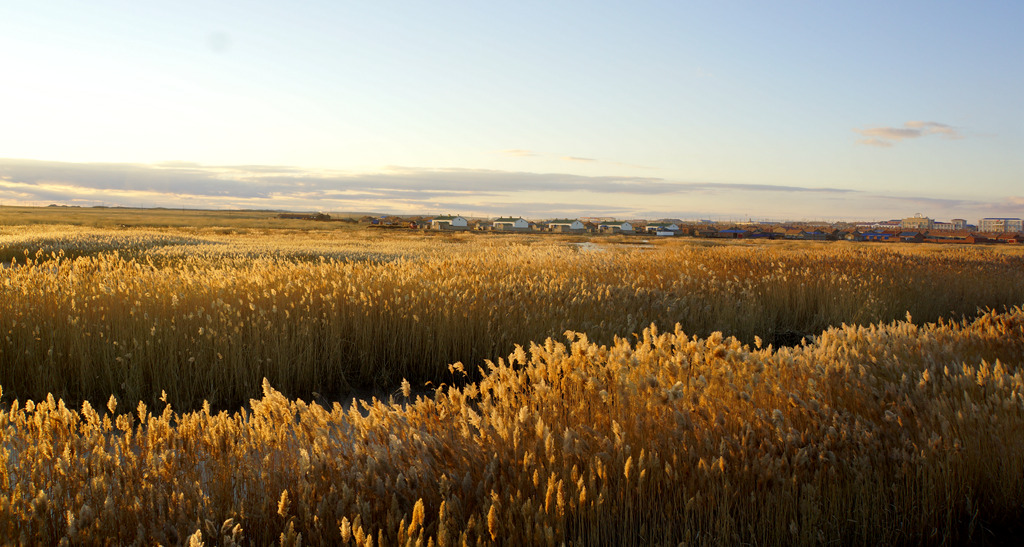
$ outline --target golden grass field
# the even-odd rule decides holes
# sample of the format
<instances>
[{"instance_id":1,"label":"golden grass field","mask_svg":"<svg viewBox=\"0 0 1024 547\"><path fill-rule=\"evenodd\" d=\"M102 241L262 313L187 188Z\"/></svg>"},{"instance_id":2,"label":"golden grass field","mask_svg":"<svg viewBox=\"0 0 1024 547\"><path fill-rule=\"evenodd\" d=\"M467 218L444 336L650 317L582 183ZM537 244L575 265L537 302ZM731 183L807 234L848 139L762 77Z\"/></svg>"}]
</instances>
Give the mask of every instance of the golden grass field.
<instances>
[{"instance_id":1,"label":"golden grass field","mask_svg":"<svg viewBox=\"0 0 1024 547\"><path fill-rule=\"evenodd\" d=\"M776 242L716 244L681 238L631 246L628 238L555 237L542 235L436 234L233 226L120 228L56 225L0 225L0 421L0 543L285 544L522 544L755 545L954 544L1002 537L1024 508L1024 252L1011 247L942 247L926 245Z\"/></svg>"}]
</instances>

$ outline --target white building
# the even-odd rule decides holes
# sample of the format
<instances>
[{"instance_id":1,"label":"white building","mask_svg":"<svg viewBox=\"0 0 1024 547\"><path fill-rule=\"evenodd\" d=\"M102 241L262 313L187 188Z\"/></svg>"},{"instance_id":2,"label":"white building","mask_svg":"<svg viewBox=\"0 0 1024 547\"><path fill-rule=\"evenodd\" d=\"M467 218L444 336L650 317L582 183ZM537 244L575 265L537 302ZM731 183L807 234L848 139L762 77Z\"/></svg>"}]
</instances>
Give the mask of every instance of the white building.
<instances>
[{"instance_id":1,"label":"white building","mask_svg":"<svg viewBox=\"0 0 1024 547\"><path fill-rule=\"evenodd\" d=\"M1024 221L1019 218L984 218L979 221L978 230L982 232L1024 232Z\"/></svg>"},{"instance_id":2,"label":"white building","mask_svg":"<svg viewBox=\"0 0 1024 547\"><path fill-rule=\"evenodd\" d=\"M923 217L919 214L913 217L905 218L900 222L900 227L904 230L932 230L934 222L933 219L927 217Z\"/></svg>"},{"instance_id":3,"label":"white building","mask_svg":"<svg viewBox=\"0 0 1024 547\"><path fill-rule=\"evenodd\" d=\"M936 221L933 222L932 230L937 231L956 231L965 229L966 225L966 220L962 219L954 219L950 222Z\"/></svg>"},{"instance_id":4,"label":"white building","mask_svg":"<svg viewBox=\"0 0 1024 547\"><path fill-rule=\"evenodd\" d=\"M505 217L494 220L493 225L494 230L503 231L522 231L529 230L530 228L529 222L522 218Z\"/></svg>"},{"instance_id":5,"label":"white building","mask_svg":"<svg viewBox=\"0 0 1024 547\"><path fill-rule=\"evenodd\" d=\"M950 222L934 221L932 229L940 231L958 231L966 229L967 223L966 219L952 219Z\"/></svg>"},{"instance_id":6,"label":"white building","mask_svg":"<svg viewBox=\"0 0 1024 547\"><path fill-rule=\"evenodd\" d=\"M901 228L901 220L889 220L887 221L879 221L855 223L855 228L861 231L878 230L895 230Z\"/></svg>"},{"instance_id":7,"label":"white building","mask_svg":"<svg viewBox=\"0 0 1024 547\"><path fill-rule=\"evenodd\" d=\"M431 220L431 228L438 230L464 230L468 229L468 221L464 217L458 216L438 216Z\"/></svg>"},{"instance_id":8,"label":"white building","mask_svg":"<svg viewBox=\"0 0 1024 547\"><path fill-rule=\"evenodd\" d=\"M555 232L569 232L578 233L585 230L585 225L579 220L560 219L562 220L554 220L547 223L548 229Z\"/></svg>"},{"instance_id":9,"label":"white building","mask_svg":"<svg viewBox=\"0 0 1024 547\"><path fill-rule=\"evenodd\" d=\"M646 227L646 231L650 233L669 232L679 232L679 226L674 223L649 223Z\"/></svg>"},{"instance_id":10,"label":"white building","mask_svg":"<svg viewBox=\"0 0 1024 547\"><path fill-rule=\"evenodd\" d=\"M598 227L598 231L604 233L633 233L634 229L631 223L627 222L620 223L614 222L608 222L606 223L601 223Z\"/></svg>"}]
</instances>

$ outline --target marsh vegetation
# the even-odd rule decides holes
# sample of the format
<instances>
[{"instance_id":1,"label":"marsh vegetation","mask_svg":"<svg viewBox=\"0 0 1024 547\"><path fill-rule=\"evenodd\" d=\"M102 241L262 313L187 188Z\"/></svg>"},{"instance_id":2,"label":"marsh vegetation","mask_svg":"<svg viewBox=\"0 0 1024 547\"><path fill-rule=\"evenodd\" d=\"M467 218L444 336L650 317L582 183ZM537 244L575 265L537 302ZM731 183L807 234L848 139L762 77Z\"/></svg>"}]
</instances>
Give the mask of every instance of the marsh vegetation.
<instances>
[{"instance_id":1,"label":"marsh vegetation","mask_svg":"<svg viewBox=\"0 0 1024 547\"><path fill-rule=\"evenodd\" d=\"M571 244L580 238L464 234L430 237L352 231L61 227L3 227L0 245L0 383L5 411L0 414L0 536L4 542L153 543L213 542L351 544L694 544L947 543L986 538L987 530L1017 517L1024 498L1024 310L1024 254L1013 249L772 242L702 246L685 240L657 240L642 250L595 238L600 253ZM352 392L377 393L377 397L341 406Z\"/></svg>"}]
</instances>

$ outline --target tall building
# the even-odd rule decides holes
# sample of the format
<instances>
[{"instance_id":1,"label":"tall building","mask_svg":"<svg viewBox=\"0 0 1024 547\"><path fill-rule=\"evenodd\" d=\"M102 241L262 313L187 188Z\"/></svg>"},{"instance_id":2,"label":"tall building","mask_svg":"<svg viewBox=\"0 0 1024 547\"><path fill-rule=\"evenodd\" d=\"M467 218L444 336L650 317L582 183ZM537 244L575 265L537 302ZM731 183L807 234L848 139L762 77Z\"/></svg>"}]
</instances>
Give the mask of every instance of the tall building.
<instances>
[{"instance_id":1,"label":"tall building","mask_svg":"<svg viewBox=\"0 0 1024 547\"><path fill-rule=\"evenodd\" d=\"M933 220L927 217L923 217L918 214L913 217L905 218L900 222L900 227L905 230L931 230L933 227Z\"/></svg>"},{"instance_id":2,"label":"tall building","mask_svg":"<svg viewBox=\"0 0 1024 547\"><path fill-rule=\"evenodd\" d=\"M978 230L982 232L1024 232L1024 221L1019 218L984 218L979 221Z\"/></svg>"},{"instance_id":3,"label":"tall building","mask_svg":"<svg viewBox=\"0 0 1024 547\"><path fill-rule=\"evenodd\" d=\"M953 219L949 222L933 221L933 229L941 231L956 231L965 230L968 222L964 219Z\"/></svg>"}]
</instances>

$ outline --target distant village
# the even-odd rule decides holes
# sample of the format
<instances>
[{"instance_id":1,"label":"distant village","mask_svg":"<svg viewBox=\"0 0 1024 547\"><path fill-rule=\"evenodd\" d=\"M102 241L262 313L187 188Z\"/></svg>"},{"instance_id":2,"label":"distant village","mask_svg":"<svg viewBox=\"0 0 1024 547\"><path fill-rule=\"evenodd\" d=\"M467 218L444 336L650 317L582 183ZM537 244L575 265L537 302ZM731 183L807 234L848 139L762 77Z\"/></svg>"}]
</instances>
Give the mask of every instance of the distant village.
<instances>
[{"instance_id":1,"label":"distant village","mask_svg":"<svg viewBox=\"0 0 1024 547\"><path fill-rule=\"evenodd\" d=\"M733 239L786 239L790 240L898 242L902 243L1017 244L1024 240L1024 221L1019 218L982 218L974 225L963 219L941 221L919 215L905 218L871 222L719 222L708 220L685 222L678 219L645 220L641 219L619 220L589 217L535 221L519 217L504 217L492 219L471 218L458 215L442 215L431 217L386 216L365 216L359 220L373 228L451 231L521 232L575 234L606 234ZM331 220L329 215L320 213L312 215L285 214L281 217L315 220Z\"/></svg>"}]
</instances>

